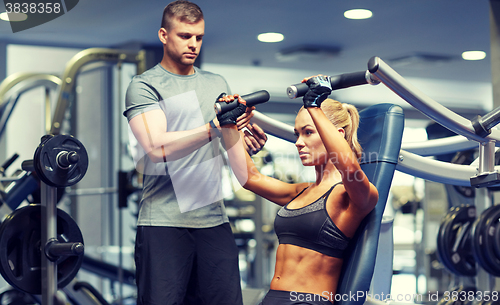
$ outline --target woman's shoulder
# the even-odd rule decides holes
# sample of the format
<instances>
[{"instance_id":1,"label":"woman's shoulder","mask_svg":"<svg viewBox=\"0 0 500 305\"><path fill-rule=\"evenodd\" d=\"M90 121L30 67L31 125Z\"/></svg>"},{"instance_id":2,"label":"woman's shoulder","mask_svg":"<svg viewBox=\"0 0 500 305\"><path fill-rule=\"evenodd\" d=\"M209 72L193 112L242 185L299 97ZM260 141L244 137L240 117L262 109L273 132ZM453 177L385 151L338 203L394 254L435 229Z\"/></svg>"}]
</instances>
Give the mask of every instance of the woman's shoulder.
<instances>
[{"instance_id":1,"label":"woman's shoulder","mask_svg":"<svg viewBox=\"0 0 500 305\"><path fill-rule=\"evenodd\" d=\"M303 192L312 185L314 184L310 182L304 182L302 183L297 183L295 184L295 188L297 195Z\"/></svg>"}]
</instances>

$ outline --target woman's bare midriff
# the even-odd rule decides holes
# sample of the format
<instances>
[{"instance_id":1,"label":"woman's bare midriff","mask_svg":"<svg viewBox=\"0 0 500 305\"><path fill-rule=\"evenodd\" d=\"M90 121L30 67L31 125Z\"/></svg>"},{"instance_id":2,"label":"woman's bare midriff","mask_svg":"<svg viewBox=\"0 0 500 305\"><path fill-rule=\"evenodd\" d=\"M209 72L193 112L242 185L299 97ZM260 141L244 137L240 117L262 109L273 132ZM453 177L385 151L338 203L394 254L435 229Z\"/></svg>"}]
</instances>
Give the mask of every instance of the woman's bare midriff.
<instances>
[{"instance_id":1,"label":"woman's bare midriff","mask_svg":"<svg viewBox=\"0 0 500 305\"><path fill-rule=\"evenodd\" d=\"M290 291L308 293L313 293L329 299L333 302L342 266L342 259L328 256L309 249L304 248L288 244L280 244L277 250L275 273L270 286L271 289L276 290Z\"/></svg>"}]
</instances>

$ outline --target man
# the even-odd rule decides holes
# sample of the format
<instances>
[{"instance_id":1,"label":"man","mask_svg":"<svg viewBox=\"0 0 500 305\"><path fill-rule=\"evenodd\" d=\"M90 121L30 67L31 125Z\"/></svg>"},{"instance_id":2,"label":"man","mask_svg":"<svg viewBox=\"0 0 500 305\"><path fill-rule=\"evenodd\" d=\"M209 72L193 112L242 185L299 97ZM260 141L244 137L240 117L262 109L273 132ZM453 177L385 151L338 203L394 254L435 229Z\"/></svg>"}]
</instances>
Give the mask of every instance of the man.
<instances>
[{"instance_id":1,"label":"man","mask_svg":"<svg viewBox=\"0 0 500 305\"><path fill-rule=\"evenodd\" d=\"M228 85L222 76L203 71L194 66L202 44L205 24L202 11L196 4L186 1L175 1L166 6L158 35L164 50L163 59L159 64L133 79L127 91L125 113L132 131L147 155L144 159L144 189L139 213L135 252L138 293L137 304L228 304L233 305L242 304L237 248L228 221L222 199L221 184L221 170L223 162L219 152L219 125L212 106L221 93L229 93ZM254 133L244 133L248 151L258 152L268 139L260 128L248 125L253 107L238 118L238 129L249 127Z\"/></svg>"}]
</instances>

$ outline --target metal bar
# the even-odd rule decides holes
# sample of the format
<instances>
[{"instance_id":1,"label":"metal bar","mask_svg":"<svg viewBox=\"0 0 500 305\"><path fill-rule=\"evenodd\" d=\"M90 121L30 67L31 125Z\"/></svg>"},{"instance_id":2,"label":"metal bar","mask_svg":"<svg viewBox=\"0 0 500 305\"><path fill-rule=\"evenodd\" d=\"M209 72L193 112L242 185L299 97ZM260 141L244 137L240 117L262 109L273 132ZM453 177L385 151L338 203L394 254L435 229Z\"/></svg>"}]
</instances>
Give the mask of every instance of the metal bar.
<instances>
[{"instance_id":1,"label":"metal bar","mask_svg":"<svg viewBox=\"0 0 500 305\"><path fill-rule=\"evenodd\" d=\"M57 238L57 212L56 208L57 190L55 187L51 187L42 182L41 183L41 206L42 214L41 243L42 253L41 257L42 275L41 281L42 283L42 305L53 305L57 290L58 279L57 278L57 264L54 262L48 259L43 250L48 241L52 238Z\"/></svg>"},{"instance_id":2,"label":"metal bar","mask_svg":"<svg viewBox=\"0 0 500 305\"><path fill-rule=\"evenodd\" d=\"M35 87L42 86L49 86L54 89L61 85L61 80L57 77L53 75L47 74L33 73L29 73L20 72L11 75L4 79L0 84L0 108L5 101L9 99L13 96L18 95L22 93Z\"/></svg>"},{"instance_id":3,"label":"metal bar","mask_svg":"<svg viewBox=\"0 0 500 305\"><path fill-rule=\"evenodd\" d=\"M500 107L498 107L493 110L482 117L482 119L483 125L485 129L489 130L500 122Z\"/></svg>"},{"instance_id":4,"label":"metal bar","mask_svg":"<svg viewBox=\"0 0 500 305\"><path fill-rule=\"evenodd\" d=\"M460 135L441 139L429 140L424 142L406 143L401 144L403 150L423 156L432 156L456 152L476 148L477 148L477 141L472 141ZM263 114L258 111L254 111L254 117L252 118L252 122L257 124L264 129L266 133L271 134L287 141L291 142L295 142L296 138L294 134L293 127L289 125L269 117Z\"/></svg>"},{"instance_id":5,"label":"metal bar","mask_svg":"<svg viewBox=\"0 0 500 305\"><path fill-rule=\"evenodd\" d=\"M426 116L450 130L469 139L479 142L484 142L490 140L500 141L500 130L493 129L490 135L484 138L476 135L471 122L467 119L459 115L438 103L423 93L407 81L382 60L377 57L373 57L368 64L370 72L376 76L380 81L395 93L415 108L422 112Z\"/></svg>"},{"instance_id":6,"label":"metal bar","mask_svg":"<svg viewBox=\"0 0 500 305\"><path fill-rule=\"evenodd\" d=\"M479 174L486 173L490 173L494 172L495 168L494 158L495 152L495 147L493 142L488 142L484 143L480 143L479 146Z\"/></svg>"},{"instance_id":7,"label":"metal bar","mask_svg":"<svg viewBox=\"0 0 500 305\"><path fill-rule=\"evenodd\" d=\"M58 100L52 121L52 125L50 131L53 134L59 134L64 117L75 82L76 75L80 71L81 67L89 63L97 61L118 62L128 62L137 64L137 70L138 74L142 73L145 68L145 52L143 51L136 52L124 50L97 48L90 48L77 53L67 64L62 78L63 82L58 95Z\"/></svg>"},{"instance_id":8,"label":"metal bar","mask_svg":"<svg viewBox=\"0 0 500 305\"><path fill-rule=\"evenodd\" d=\"M66 192L67 195L72 196L79 196L98 195L102 195L106 194L115 193L119 190L118 189L113 187L102 187L98 188L94 188L76 189L71 189L67 191Z\"/></svg>"},{"instance_id":9,"label":"metal bar","mask_svg":"<svg viewBox=\"0 0 500 305\"><path fill-rule=\"evenodd\" d=\"M290 142L296 142L296 137L294 133L293 127L289 125L273 119L257 111L253 111L254 115L251 121L256 123L268 133Z\"/></svg>"},{"instance_id":10,"label":"metal bar","mask_svg":"<svg viewBox=\"0 0 500 305\"><path fill-rule=\"evenodd\" d=\"M55 76L47 74L19 73L10 76L0 83L0 107L3 111L0 116L0 136L2 135L6 127L9 118L20 96L25 92L34 88L42 86L46 88L46 90L55 90L61 85L61 80Z\"/></svg>"},{"instance_id":11,"label":"metal bar","mask_svg":"<svg viewBox=\"0 0 500 305\"><path fill-rule=\"evenodd\" d=\"M50 92L49 88L45 87L45 132L47 135L50 131L51 121L51 109Z\"/></svg>"},{"instance_id":12,"label":"metal bar","mask_svg":"<svg viewBox=\"0 0 500 305\"><path fill-rule=\"evenodd\" d=\"M444 154L452 153L477 148L478 143L474 141L471 141L464 137L459 135L455 136L440 139L428 140L424 142L404 143L402 144L401 148L406 151L423 156L434 156Z\"/></svg>"},{"instance_id":13,"label":"metal bar","mask_svg":"<svg viewBox=\"0 0 500 305\"><path fill-rule=\"evenodd\" d=\"M401 156L396 169L402 172L421 178L428 180L446 184L465 186L470 186L470 178L478 173L475 166L453 164L423 157L427 154L432 156L439 150L447 153L457 151L455 148L465 149L472 148L476 148L478 144L476 141L470 141L462 136L457 136L445 139L431 140L428 148L425 143L415 143L405 144L404 148L411 148L412 152L404 150L399 151ZM266 133L270 133L280 138L292 142L296 141L293 132L293 127L273 119L255 110L254 112L253 122L257 122L264 130ZM449 148L438 148L442 144L449 145ZM424 156L417 155L415 152L425 152ZM500 169L500 165L497 169Z\"/></svg>"},{"instance_id":14,"label":"metal bar","mask_svg":"<svg viewBox=\"0 0 500 305\"><path fill-rule=\"evenodd\" d=\"M8 182L17 181L24 177L26 175L26 171L22 171L18 176L12 177L0 177L0 182ZM7 192L7 189L6 190Z\"/></svg>"},{"instance_id":15,"label":"metal bar","mask_svg":"<svg viewBox=\"0 0 500 305\"><path fill-rule=\"evenodd\" d=\"M441 183L455 185L466 186L470 186L470 178L477 174L476 168L472 166L453 164L447 162L443 162L420 156L401 150L400 153L400 158L396 168L399 171L424 179Z\"/></svg>"}]
</instances>

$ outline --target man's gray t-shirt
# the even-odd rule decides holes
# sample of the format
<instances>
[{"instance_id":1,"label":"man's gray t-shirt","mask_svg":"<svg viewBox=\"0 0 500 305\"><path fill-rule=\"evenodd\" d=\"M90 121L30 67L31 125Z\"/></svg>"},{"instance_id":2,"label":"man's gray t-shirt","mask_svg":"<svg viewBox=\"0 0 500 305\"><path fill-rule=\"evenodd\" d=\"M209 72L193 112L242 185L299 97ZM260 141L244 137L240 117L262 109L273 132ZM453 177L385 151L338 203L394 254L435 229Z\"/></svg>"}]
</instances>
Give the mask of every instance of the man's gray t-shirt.
<instances>
[{"instance_id":1,"label":"man's gray t-shirt","mask_svg":"<svg viewBox=\"0 0 500 305\"><path fill-rule=\"evenodd\" d=\"M153 163L146 154L144 160L143 192L138 220L138 226L163 226L197 228L213 227L228 221L222 198L221 173L223 165L222 157L219 153L218 138L184 157L174 161L168 161L164 163ZM179 75L170 73L159 64L144 73L133 78L127 90L125 115L129 121L133 118L148 111L160 109L165 113L167 124L167 132L189 130L199 127L207 123L215 117L214 103L219 95L224 92L229 94L229 86L222 76L201 70L195 67L195 73L191 75Z\"/></svg>"}]
</instances>

